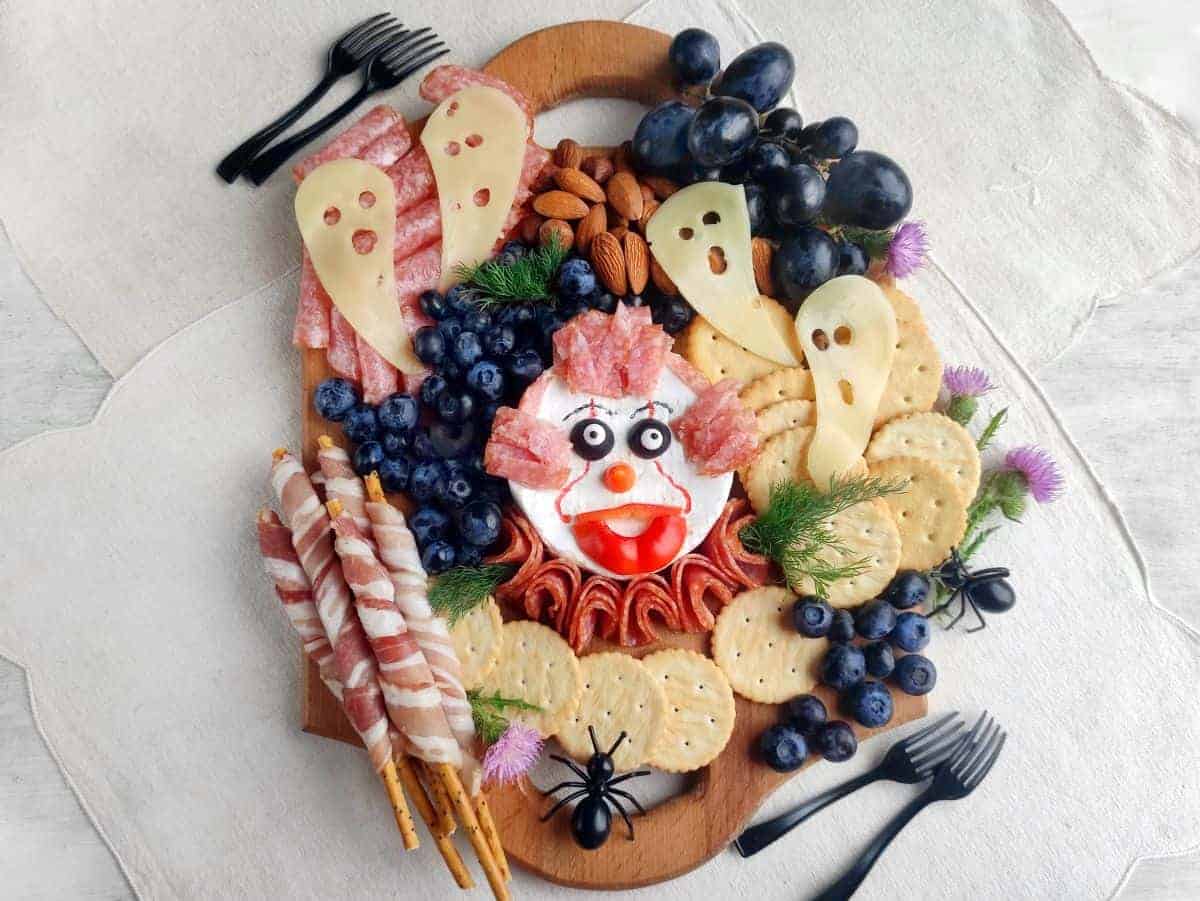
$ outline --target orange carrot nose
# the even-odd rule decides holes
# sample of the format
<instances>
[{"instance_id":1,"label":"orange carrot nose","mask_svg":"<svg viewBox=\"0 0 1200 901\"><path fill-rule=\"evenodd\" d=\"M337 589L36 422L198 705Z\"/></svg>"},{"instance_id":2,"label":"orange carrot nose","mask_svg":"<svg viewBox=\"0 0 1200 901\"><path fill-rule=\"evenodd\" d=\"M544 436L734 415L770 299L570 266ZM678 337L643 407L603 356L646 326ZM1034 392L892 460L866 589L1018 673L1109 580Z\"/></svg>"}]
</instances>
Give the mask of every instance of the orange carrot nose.
<instances>
[{"instance_id":1,"label":"orange carrot nose","mask_svg":"<svg viewBox=\"0 0 1200 901\"><path fill-rule=\"evenodd\" d=\"M636 473L630 464L623 462L618 462L609 466L603 473L602 480L606 488L615 493L623 493L632 489L636 481Z\"/></svg>"}]
</instances>

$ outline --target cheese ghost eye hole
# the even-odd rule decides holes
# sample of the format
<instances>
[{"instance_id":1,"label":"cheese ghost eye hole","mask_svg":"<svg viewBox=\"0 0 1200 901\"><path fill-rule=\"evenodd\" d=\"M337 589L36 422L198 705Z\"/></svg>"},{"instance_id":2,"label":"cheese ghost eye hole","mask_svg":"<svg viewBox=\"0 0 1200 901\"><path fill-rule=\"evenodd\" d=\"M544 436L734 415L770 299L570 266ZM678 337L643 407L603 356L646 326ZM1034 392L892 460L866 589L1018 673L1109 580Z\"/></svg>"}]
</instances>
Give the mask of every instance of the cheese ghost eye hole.
<instances>
[{"instance_id":1,"label":"cheese ghost eye hole","mask_svg":"<svg viewBox=\"0 0 1200 901\"><path fill-rule=\"evenodd\" d=\"M341 215L340 210L334 206L330 206L324 211L323 220L327 226L334 226L340 221Z\"/></svg>"},{"instance_id":2,"label":"cheese ghost eye hole","mask_svg":"<svg viewBox=\"0 0 1200 901\"><path fill-rule=\"evenodd\" d=\"M476 191L473 196L474 204L478 207L486 207L490 200L490 190L486 188L483 188Z\"/></svg>"},{"instance_id":3,"label":"cheese ghost eye hole","mask_svg":"<svg viewBox=\"0 0 1200 901\"><path fill-rule=\"evenodd\" d=\"M366 209L372 208L376 202L376 197L374 193L370 191L362 191L358 197L358 202L361 208Z\"/></svg>"},{"instance_id":4,"label":"cheese ghost eye hole","mask_svg":"<svg viewBox=\"0 0 1200 901\"><path fill-rule=\"evenodd\" d=\"M449 141L445 147L445 153L450 156L457 156L461 150L461 145L456 141Z\"/></svg>"},{"instance_id":5,"label":"cheese ghost eye hole","mask_svg":"<svg viewBox=\"0 0 1200 901\"><path fill-rule=\"evenodd\" d=\"M852 343L853 335L852 329L847 326L843 325L836 328L834 332L834 340L836 344L843 346L847 346Z\"/></svg>"},{"instance_id":6,"label":"cheese ghost eye hole","mask_svg":"<svg viewBox=\"0 0 1200 901\"><path fill-rule=\"evenodd\" d=\"M703 224L710 225L719 224L721 220L720 215L715 211L709 211L704 214L702 218Z\"/></svg>"},{"instance_id":7,"label":"cheese ghost eye hole","mask_svg":"<svg viewBox=\"0 0 1200 901\"><path fill-rule=\"evenodd\" d=\"M723 248L717 246L709 247L708 256L709 266L711 271L715 274L719 275L724 273L727 269L728 265Z\"/></svg>"},{"instance_id":8,"label":"cheese ghost eye hole","mask_svg":"<svg viewBox=\"0 0 1200 901\"><path fill-rule=\"evenodd\" d=\"M826 350L829 346L829 339L823 329L815 329L811 335L812 344L819 350Z\"/></svg>"},{"instance_id":9,"label":"cheese ghost eye hole","mask_svg":"<svg viewBox=\"0 0 1200 901\"><path fill-rule=\"evenodd\" d=\"M471 148L476 148L483 144L483 136L474 133L467 136L465 140L466 145Z\"/></svg>"},{"instance_id":10,"label":"cheese ghost eye hole","mask_svg":"<svg viewBox=\"0 0 1200 901\"><path fill-rule=\"evenodd\" d=\"M459 108L459 104L456 100L450 103L445 114L449 117L451 117L456 113Z\"/></svg>"},{"instance_id":11,"label":"cheese ghost eye hole","mask_svg":"<svg viewBox=\"0 0 1200 901\"><path fill-rule=\"evenodd\" d=\"M361 255L370 254L375 247L377 242L377 235L373 230L367 229L358 229L353 234L351 238L352 244L356 252Z\"/></svg>"},{"instance_id":12,"label":"cheese ghost eye hole","mask_svg":"<svg viewBox=\"0 0 1200 901\"><path fill-rule=\"evenodd\" d=\"M838 388L844 403L848 405L853 405L854 401L854 393L852 383L842 378L838 383Z\"/></svg>"},{"instance_id":13,"label":"cheese ghost eye hole","mask_svg":"<svg viewBox=\"0 0 1200 901\"><path fill-rule=\"evenodd\" d=\"M687 227L679 228L678 234L681 240L691 240L694 236L694 230Z\"/></svg>"}]
</instances>

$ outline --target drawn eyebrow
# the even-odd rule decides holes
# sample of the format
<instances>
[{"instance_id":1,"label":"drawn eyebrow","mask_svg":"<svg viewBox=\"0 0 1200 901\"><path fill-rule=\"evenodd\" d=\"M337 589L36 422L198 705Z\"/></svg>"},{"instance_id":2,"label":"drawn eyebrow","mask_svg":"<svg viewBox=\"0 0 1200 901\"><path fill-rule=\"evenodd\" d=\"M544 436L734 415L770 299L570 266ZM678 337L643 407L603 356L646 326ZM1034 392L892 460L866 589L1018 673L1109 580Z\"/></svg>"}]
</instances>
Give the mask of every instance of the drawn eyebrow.
<instances>
[{"instance_id":1,"label":"drawn eyebrow","mask_svg":"<svg viewBox=\"0 0 1200 901\"><path fill-rule=\"evenodd\" d=\"M589 402L579 406L562 417L562 421L568 420L582 411L594 409L600 410L610 415L616 415L615 411L602 405L593 402Z\"/></svg>"},{"instance_id":2,"label":"drawn eyebrow","mask_svg":"<svg viewBox=\"0 0 1200 901\"><path fill-rule=\"evenodd\" d=\"M648 406L651 407L656 406L661 407L669 414L673 414L673 408L668 404L664 402L656 400L649 400L646 404L640 405L631 412L629 417L631 420L636 418L639 413L645 411Z\"/></svg>"}]
</instances>

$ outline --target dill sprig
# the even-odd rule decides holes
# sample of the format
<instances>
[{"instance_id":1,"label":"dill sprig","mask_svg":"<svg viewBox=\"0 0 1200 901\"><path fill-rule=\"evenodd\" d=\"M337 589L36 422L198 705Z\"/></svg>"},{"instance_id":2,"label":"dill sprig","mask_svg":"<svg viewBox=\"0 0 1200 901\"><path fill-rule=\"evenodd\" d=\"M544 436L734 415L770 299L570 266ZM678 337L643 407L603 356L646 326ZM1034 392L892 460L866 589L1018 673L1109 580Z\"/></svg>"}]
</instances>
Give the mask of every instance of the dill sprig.
<instances>
[{"instance_id":1,"label":"dill sprig","mask_svg":"<svg viewBox=\"0 0 1200 901\"><path fill-rule=\"evenodd\" d=\"M489 564L481 566L453 568L436 577L429 592L429 602L434 611L445 616L451 627L463 616L485 601L494 591L496 587L512 576L515 567L504 564Z\"/></svg>"},{"instance_id":2,"label":"dill sprig","mask_svg":"<svg viewBox=\"0 0 1200 901\"><path fill-rule=\"evenodd\" d=\"M476 731L487 745L493 744L508 727L508 719L503 712L508 709L537 712L543 708L520 699L502 697L498 691L491 695L483 695L477 688L467 692Z\"/></svg>"},{"instance_id":3,"label":"dill sprig","mask_svg":"<svg viewBox=\"0 0 1200 901\"><path fill-rule=\"evenodd\" d=\"M982 452L991 444L999 430L1006 420L1008 408L1006 406L993 415L978 438L976 442L977 449Z\"/></svg>"},{"instance_id":4,"label":"dill sprig","mask_svg":"<svg viewBox=\"0 0 1200 901\"><path fill-rule=\"evenodd\" d=\"M473 267L460 264L457 273L483 307L494 306L502 302L516 300L551 300L554 296L551 290L551 284L554 276L569 253L569 248L562 245L556 235L551 235L549 242L532 250L519 259L510 263L502 263L494 258Z\"/></svg>"},{"instance_id":5,"label":"dill sprig","mask_svg":"<svg viewBox=\"0 0 1200 901\"><path fill-rule=\"evenodd\" d=\"M806 578L812 581L815 595L826 597L832 583L864 573L870 563L866 557L839 564L831 563L826 556L831 553L847 555L849 550L833 531L829 521L832 517L860 503L904 491L908 487L905 481L886 481L876 478L858 477L841 480L831 480L828 492L822 492L813 485L780 481L771 487L768 508L752 523L742 529L739 537L750 551L764 555L779 564L789 585L798 585Z\"/></svg>"}]
</instances>

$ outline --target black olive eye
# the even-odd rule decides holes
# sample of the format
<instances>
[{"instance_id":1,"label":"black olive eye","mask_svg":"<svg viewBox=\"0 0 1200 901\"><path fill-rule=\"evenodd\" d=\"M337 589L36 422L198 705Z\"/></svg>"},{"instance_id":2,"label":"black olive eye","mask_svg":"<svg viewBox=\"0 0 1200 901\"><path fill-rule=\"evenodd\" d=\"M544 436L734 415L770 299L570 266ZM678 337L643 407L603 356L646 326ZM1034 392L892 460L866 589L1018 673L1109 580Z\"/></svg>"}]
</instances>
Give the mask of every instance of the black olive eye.
<instances>
[{"instance_id":1,"label":"black olive eye","mask_svg":"<svg viewBox=\"0 0 1200 901\"><path fill-rule=\"evenodd\" d=\"M614 447L615 439L612 431L606 423L594 418L580 421L573 427L570 438L575 452L584 459L590 461L596 461L607 455Z\"/></svg>"},{"instance_id":2,"label":"black olive eye","mask_svg":"<svg viewBox=\"0 0 1200 901\"><path fill-rule=\"evenodd\" d=\"M671 441L671 434L669 428L662 422L652 419L645 419L635 425L628 434L628 443L631 450L636 456L645 459L657 458L669 448Z\"/></svg>"}]
</instances>

